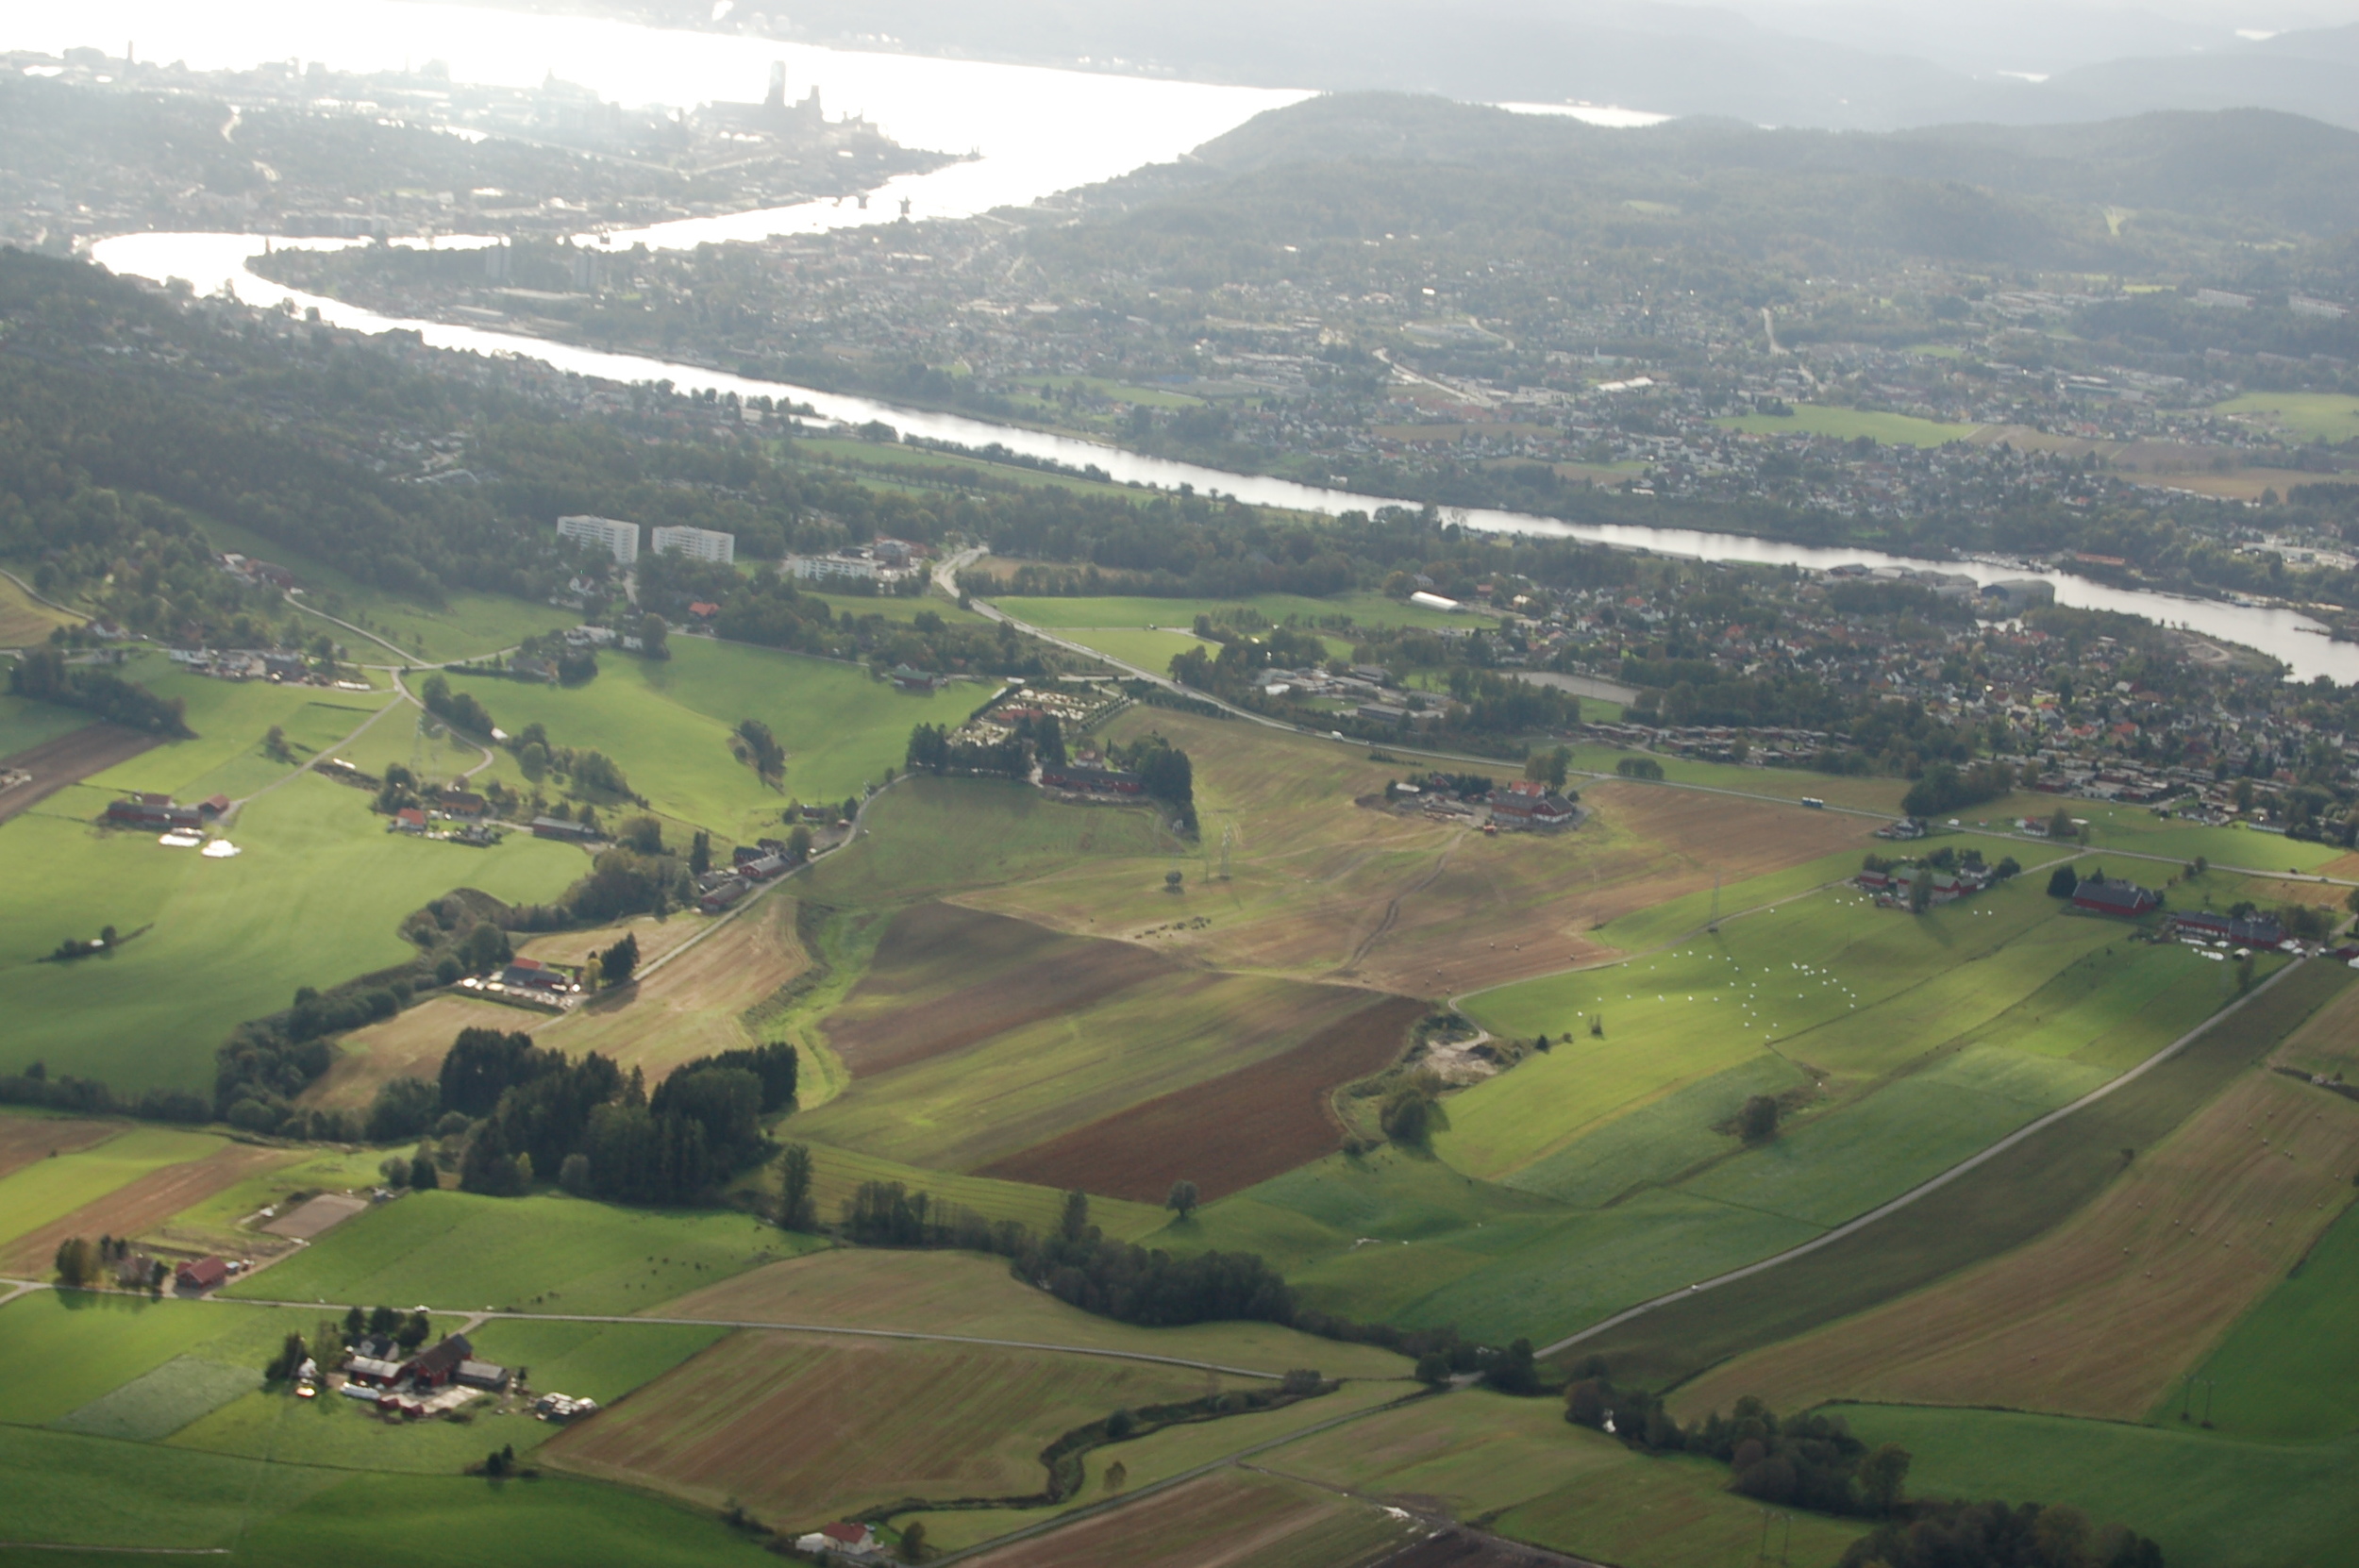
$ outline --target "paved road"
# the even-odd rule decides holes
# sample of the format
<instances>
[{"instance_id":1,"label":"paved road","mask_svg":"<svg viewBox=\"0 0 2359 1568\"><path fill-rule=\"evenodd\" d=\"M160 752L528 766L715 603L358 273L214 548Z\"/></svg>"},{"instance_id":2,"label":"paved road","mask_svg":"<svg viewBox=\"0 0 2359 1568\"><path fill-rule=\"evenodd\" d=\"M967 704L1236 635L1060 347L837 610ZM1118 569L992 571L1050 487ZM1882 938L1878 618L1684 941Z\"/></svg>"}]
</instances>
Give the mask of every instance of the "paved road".
<instances>
[{"instance_id":1,"label":"paved road","mask_svg":"<svg viewBox=\"0 0 2359 1568\"><path fill-rule=\"evenodd\" d=\"M1542 1348L1536 1354L1548 1357L1674 1302L1752 1276L1829 1246L1917 1202L2040 1132L2123 1088L2185 1049L2189 1044L2253 1002L2308 960L2295 959L2245 995L2133 1067L2063 1108L2047 1114L1895 1198L1808 1242L1772 1257L1640 1304Z\"/></svg>"}]
</instances>

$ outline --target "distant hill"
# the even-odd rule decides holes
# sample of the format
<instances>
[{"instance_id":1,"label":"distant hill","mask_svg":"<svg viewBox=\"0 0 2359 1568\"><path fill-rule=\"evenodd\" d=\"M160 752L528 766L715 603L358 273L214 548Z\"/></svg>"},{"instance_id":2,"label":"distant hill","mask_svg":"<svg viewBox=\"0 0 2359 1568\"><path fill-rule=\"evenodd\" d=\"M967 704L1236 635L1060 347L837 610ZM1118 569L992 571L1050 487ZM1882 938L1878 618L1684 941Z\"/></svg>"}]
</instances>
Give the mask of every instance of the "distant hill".
<instances>
[{"instance_id":1,"label":"distant hill","mask_svg":"<svg viewBox=\"0 0 2359 1568\"><path fill-rule=\"evenodd\" d=\"M1329 96L1263 115L1196 151L1203 171L1236 175L1291 165L1381 161L1463 164L1530 180L1533 190L1578 180L1629 197L1679 201L1682 187L1698 196L1728 175L1840 176L1883 184L1864 192L1873 201L1926 209L1931 192L1905 201L1897 186L1951 188L1937 201L1961 221L2007 225L1990 239L2018 245L2025 227L2053 228L2056 215L1991 207L1992 198L2028 198L2078 209L2072 231L2104 207L2261 225L2272 230L2320 237L2359 231L2359 132L2263 109L2160 113L2110 122L2040 126L1951 125L1893 133L1765 130L1722 121L1684 120L1644 130L1607 130L1555 117L1521 115L1430 97L1370 93ZM1972 254L1974 235L1927 240L1943 254Z\"/></svg>"},{"instance_id":2,"label":"distant hill","mask_svg":"<svg viewBox=\"0 0 2359 1568\"><path fill-rule=\"evenodd\" d=\"M1915 7L1732 0L1727 5L1617 0L811 0L782 8L742 3L720 24L706 0L543 0L682 26L732 28L760 12L775 35L872 48L883 38L917 53L1142 72L1197 80L1338 91L1411 91L1481 102L1597 102L1680 115L1715 114L1763 125L1882 130L1975 120L2021 125L2105 119L2162 108L2274 108L2359 128L2359 91L2352 88L2359 27L2295 32L2254 42L2233 35L2227 16L2208 25L2082 0ZM2009 79L2002 72L2049 70L2049 54L2059 57L2049 80Z\"/></svg>"}]
</instances>

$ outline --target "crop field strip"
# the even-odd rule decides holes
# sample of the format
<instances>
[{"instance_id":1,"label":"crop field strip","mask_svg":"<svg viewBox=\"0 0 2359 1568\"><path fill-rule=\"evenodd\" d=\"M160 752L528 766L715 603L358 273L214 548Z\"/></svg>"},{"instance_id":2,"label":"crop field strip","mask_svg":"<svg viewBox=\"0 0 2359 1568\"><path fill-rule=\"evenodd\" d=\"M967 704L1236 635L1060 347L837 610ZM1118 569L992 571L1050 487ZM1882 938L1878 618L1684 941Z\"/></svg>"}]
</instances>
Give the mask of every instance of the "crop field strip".
<instances>
[{"instance_id":1,"label":"crop field strip","mask_svg":"<svg viewBox=\"0 0 2359 1568\"><path fill-rule=\"evenodd\" d=\"M21 770L32 775L32 781L0 793L0 824L28 811L64 789L87 777L126 762L160 743L159 738L110 723L85 724L7 757L0 757L0 773Z\"/></svg>"},{"instance_id":2,"label":"crop field strip","mask_svg":"<svg viewBox=\"0 0 2359 1568\"><path fill-rule=\"evenodd\" d=\"M0 1111L0 1181L22 1167L48 1159L72 1154L121 1134L126 1128L118 1123L18 1113Z\"/></svg>"},{"instance_id":3,"label":"crop field strip","mask_svg":"<svg viewBox=\"0 0 2359 1568\"><path fill-rule=\"evenodd\" d=\"M2240 1009L2201 1029L2186 1046L2101 1099L2041 1128L1919 1198L1826 1245L1693 1297L1665 1304L1581 1341L1577 1355L1604 1354L1623 1379L1673 1386L1721 1361L1870 1309L2034 1238L2084 1207L2121 1174L2121 1148L2150 1149L2188 1118L2351 982L2349 970L2308 962L2287 972Z\"/></svg>"},{"instance_id":4,"label":"crop field strip","mask_svg":"<svg viewBox=\"0 0 2359 1568\"><path fill-rule=\"evenodd\" d=\"M1331 1091L1388 1067L1402 1052L1410 1026L1428 1009L1414 998L1387 997L1325 1027L1284 1054L1160 1097L996 1161L980 1174L1150 1203L1181 1179L1194 1180L1206 1202L1229 1195L1331 1152L1344 1134L1327 1102Z\"/></svg>"},{"instance_id":5,"label":"crop field strip","mask_svg":"<svg viewBox=\"0 0 2359 1568\"><path fill-rule=\"evenodd\" d=\"M729 1337L549 1447L548 1460L578 1473L661 1488L711 1507L732 1495L761 1516L799 1523L913 1496L947 1498L1023 1495L1039 1491L1046 1479L1037 1454L1061 1434L1117 1408L1186 1401L1212 1392L1206 1374L1146 1363L947 1344L745 1331Z\"/></svg>"},{"instance_id":6,"label":"crop field strip","mask_svg":"<svg viewBox=\"0 0 2359 1568\"><path fill-rule=\"evenodd\" d=\"M1244 1561L1273 1568L1363 1568L1389 1559L1411 1538L1403 1526L1378 1510L1283 1479L1229 1468L1036 1537L967 1559L980 1568L1089 1568L1117 1562L1143 1568L1222 1568Z\"/></svg>"},{"instance_id":7,"label":"crop field strip","mask_svg":"<svg viewBox=\"0 0 2359 1568\"><path fill-rule=\"evenodd\" d=\"M2140 1150L2124 1174L2084 1209L2030 1243L1920 1292L1804 1337L1715 1368L1680 1389L1674 1410L1694 1419L1755 1393L1779 1409L1804 1409L1832 1398L1896 1404L1972 1404L2131 1421L2146 1415L2177 1385L2179 1375L2296 1263L2345 1209L2359 1162L2359 1105L2256 1065L2150 1150ZM2359 1022L2359 989L2347 989L2303 1029L2346 1034Z\"/></svg>"}]
</instances>

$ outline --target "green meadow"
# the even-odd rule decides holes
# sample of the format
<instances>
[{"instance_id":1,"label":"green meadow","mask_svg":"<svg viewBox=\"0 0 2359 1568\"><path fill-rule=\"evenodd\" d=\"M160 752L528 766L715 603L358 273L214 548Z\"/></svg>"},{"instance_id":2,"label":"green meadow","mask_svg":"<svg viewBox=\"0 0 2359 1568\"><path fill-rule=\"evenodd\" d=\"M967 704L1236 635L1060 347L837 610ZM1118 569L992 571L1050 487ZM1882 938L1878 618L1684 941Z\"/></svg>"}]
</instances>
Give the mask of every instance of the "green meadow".
<instances>
[{"instance_id":1,"label":"green meadow","mask_svg":"<svg viewBox=\"0 0 2359 1568\"><path fill-rule=\"evenodd\" d=\"M2225 1341L2196 1372L2196 1393L2218 1429L2233 1436L2294 1443L2345 1438L2359 1429L2359 1343L2349 1329L2352 1304L2359 1301L2359 1207L2348 1208L2294 1270L2235 1325ZM2181 1392L2175 1390L2152 1417L2167 1421L2180 1409Z\"/></svg>"},{"instance_id":2,"label":"green meadow","mask_svg":"<svg viewBox=\"0 0 2359 1568\"><path fill-rule=\"evenodd\" d=\"M57 1561L57 1547L225 1551L220 1560L243 1568L314 1568L321 1560L366 1563L372 1568L445 1568L494 1560L522 1568L566 1568L626 1562L649 1568L776 1560L714 1519L624 1490L553 1476L497 1484L452 1474L428 1476L361 1473L283 1453L271 1462L145 1443L128 1443L71 1433L0 1426L0 1464L11 1480L0 1499L0 1563ZM153 1562L154 1557L73 1550L73 1559L85 1563ZM279 1401L283 1436L302 1436L293 1401ZM496 1427L445 1428L474 1438L479 1460Z\"/></svg>"},{"instance_id":3,"label":"green meadow","mask_svg":"<svg viewBox=\"0 0 2359 1568\"><path fill-rule=\"evenodd\" d=\"M1161 676L1168 674L1173 658L1193 649L1212 647L1187 633L1156 629L1131 628L1078 628L1060 631L1058 635L1127 664Z\"/></svg>"},{"instance_id":4,"label":"green meadow","mask_svg":"<svg viewBox=\"0 0 2359 1568\"><path fill-rule=\"evenodd\" d=\"M1493 616L1430 609L1364 591L1322 599L1286 593L1269 593L1235 598L1165 598L1132 596L1058 597L1001 597L993 602L1017 620L1047 629L1142 627L1189 628L1197 613L1216 614L1224 609L1246 608L1280 625L1292 616L1307 626L1345 615L1358 626L1427 627L1490 626Z\"/></svg>"},{"instance_id":5,"label":"green meadow","mask_svg":"<svg viewBox=\"0 0 2359 1568\"><path fill-rule=\"evenodd\" d=\"M75 1425L76 1412L105 1410L105 1402L176 1362L191 1361L258 1373L288 1331L309 1329L301 1314L225 1304L105 1293L40 1292L18 1298L0 1309L0 1423L15 1426ZM132 1401L114 1397L117 1417L145 1414L129 1410ZM159 1438L186 1424L184 1420L144 1435ZM155 1391L167 1405L173 1391L160 1385ZM99 1425L85 1419L79 1428L99 1431ZM188 1421L214 1407L191 1409Z\"/></svg>"},{"instance_id":6,"label":"green meadow","mask_svg":"<svg viewBox=\"0 0 2359 1568\"><path fill-rule=\"evenodd\" d=\"M556 744L601 751L620 764L634 789L662 815L742 842L776 830L788 798L842 801L902 764L911 729L920 723L960 724L991 689L960 683L929 694L906 693L849 664L705 639L680 636L672 642L673 658L658 662L612 653L602 657L600 676L581 687L565 688L452 672L452 685L474 693L503 729L513 733L537 721ZM767 787L729 749L730 731L748 717L769 725L788 755L782 787ZM521 783L512 759L502 757L500 776Z\"/></svg>"},{"instance_id":7,"label":"green meadow","mask_svg":"<svg viewBox=\"0 0 2359 1568\"><path fill-rule=\"evenodd\" d=\"M294 573L303 591L296 602L359 626L397 645L419 662L437 663L481 657L511 647L530 636L580 623L577 611L503 595L452 590L440 605L428 606L361 583L321 559L233 525L208 518L203 527L218 550L234 551L286 566ZM314 617L296 614L308 636L325 633L348 649L347 658L360 664L384 664L399 659L392 650ZM276 613L281 625L292 611L282 609Z\"/></svg>"},{"instance_id":8,"label":"green meadow","mask_svg":"<svg viewBox=\"0 0 2359 1568\"><path fill-rule=\"evenodd\" d=\"M2289 1444L2243 1440L2168 1424L2159 1428L2005 1412L1855 1405L1839 1410L1866 1443L1898 1442L1914 1456L1908 1485L1913 1495L2069 1501L2097 1521L2118 1520L2155 1539L2171 1568L2342 1568L2359 1561L2359 1441Z\"/></svg>"},{"instance_id":9,"label":"green meadow","mask_svg":"<svg viewBox=\"0 0 2359 1568\"><path fill-rule=\"evenodd\" d=\"M1864 436L1884 444L1932 447L1970 437L1981 426L1933 421L1902 414L1864 410L1850 408L1803 404L1795 406L1790 417L1759 413L1724 417L1712 422L1719 425L1755 435L1806 434L1849 441Z\"/></svg>"},{"instance_id":10,"label":"green meadow","mask_svg":"<svg viewBox=\"0 0 2359 1568\"><path fill-rule=\"evenodd\" d=\"M828 856L802 881L803 896L819 903L863 909L910 902L962 889L1015 882L1091 858L1137 859L1169 856L1183 847L1149 810L1062 804L1016 782L912 777L899 782L866 813L867 831L859 842ZM1141 874L1160 884L1160 863Z\"/></svg>"},{"instance_id":11,"label":"green meadow","mask_svg":"<svg viewBox=\"0 0 2359 1568\"><path fill-rule=\"evenodd\" d=\"M74 709L0 692L0 758L6 758L87 726L92 720L89 714Z\"/></svg>"},{"instance_id":12,"label":"green meadow","mask_svg":"<svg viewBox=\"0 0 2359 1568\"><path fill-rule=\"evenodd\" d=\"M2323 441L2334 445L2359 438L2359 397L2334 393L2271 392L2249 392L2214 407L2214 411L2274 428L2302 442Z\"/></svg>"},{"instance_id":13,"label":"green meadow","mask_svg":"<svg viewBox=\"0 0 2359 1568\"><path fill-rule=\"evenodd\" d=\"M476 887L510 901L548 900L586 871L587 859L575 848L514 834L495 848L480 849L389 834L362 792L307 776L251 802L227 833L243 852L228 859L159 845L153 834L92 828L109 792L88 785L72 787L0 828L13 875L44 894L0 905L0 1011L11 1019L11 1055L134 1092L155 1087L204 1088L212 1081L212 1052L237 1023L285 1008L299 986L326 987L402 960L411 950L396 932L403 915L459 886ZM66 937L92 937L108 925L133 935L111 953L69 963L36 962Z\"/></svg>"},{"instance_id":14,"label":"green meadow","mask_svg":"<svg viewBox=\"0 0 2359 1568\"><path fill-rule=\"evenodd\" d=\"M741 1271L807 1252L818 1243L734 1212L633 1210L552 1194L507 1201L445 1191L415 1194L373 1209L336 1227L303 1251L226 1290L228 1296L339 1303L424 1303L443 1309L511 1309L603 1315L638 1312Z\"/></svg>"}]
</instances>

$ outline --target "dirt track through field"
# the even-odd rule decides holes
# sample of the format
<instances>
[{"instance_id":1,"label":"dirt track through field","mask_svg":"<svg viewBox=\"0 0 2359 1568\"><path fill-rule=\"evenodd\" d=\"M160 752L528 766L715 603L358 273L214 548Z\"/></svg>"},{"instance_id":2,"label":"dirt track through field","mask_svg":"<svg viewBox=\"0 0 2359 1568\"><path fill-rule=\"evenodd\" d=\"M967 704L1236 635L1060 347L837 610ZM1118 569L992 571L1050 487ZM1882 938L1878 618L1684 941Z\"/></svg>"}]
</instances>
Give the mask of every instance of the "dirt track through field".
<instances>
[{"instance_id":1,"label":"dirt track through field","mask_svg":"<svg viewBox=\"0 0 2359 1568\"><path fill-rule=\"evenodd\" d=\"M32 774L32 782L0 793L0 823L25 812L42 800L75 782L161 744L161 738L108 723L95 723L0 759L0 775L19 769Z\"/></svg>"},{"instance_id":2,"label":"dirt track through field","mask_svg":"<svg viewBox=\"0 0 2359 1568\"><path fill-rule=\"evenodd\" d=\"M150 1171L112 1193L16 1240L0 1266L25 1276L45 1274L60 1242L75 1236L137 1237L227 1187L293 1158L292 1151L234 1144L203 1159Z\"/></svg>"},{"instance_id":3,"label":"dirt track through field","mask_svg":"<svg viewBox=\"0 0 2359 1568\"><path fill-rule=\"evenodd\" d=\"M90 1146L124 1130L122 1124L12 1115L0 1117L0 1177L54 1154L69 1154Z\"/></svg>"},{"instance_id":4,"label":"dirt track through field","mask_svg":"<svg viewBox=\"0 0 2359 1568\"><path fill-rule=\"evenodd\" d=\"M995 1162L979 1175L1146 1202L1161 1202L1176 1180L1194 1180L1204 1202L1230 1194L1334 1151L1344 1135L1329 1109L1328 1095L1334 1088L1380 1070L1400 1054L1408 1028L1426 1009L1417 999L1391 996L1329 1026L1282 1055L1154 1099Z\"/></svg>"},{"instance_id":5,"label":"dirt track through field","mask_svg":"<svg viewBox=\"0 0 2359 1568\"><path fill-rule=\"evenodd\" d=\"M2359 1157L2359 1104L2256 1066L2152 1151L2137 1151L2126 1175L2079 1215L2025 1246L1908 1297L1708 1372L1675 1394L1673 1406L1686 1419L1756 1393L1779 1409L1803 1408L1835 1396L1879 1402L1992 1405L2129 1421L2142 1419L2176 1378L2293 1265L2347 1204ZM2359 1024L2359 989L2321 1011L2278 1055L2300 1054L2306 1039L2346 1039Z\"/></svg>"},{"instance_id":6,"label":"dirt track through field","mask_svg":"<svg viewBox=\"0 0 2359 1568\"><path fill-rule=\"evenodd\" d=\"M940 903L914 906L895 918L862 980L826 1026L830 1043L856 1076L870 1076L962 1049L995 1035L1061 1014L1077 1012L1144 981L1177 972L1178 966L1143 949L1112 941L1063 935L1026 921Z\"/></svg>"}]
</instances>

